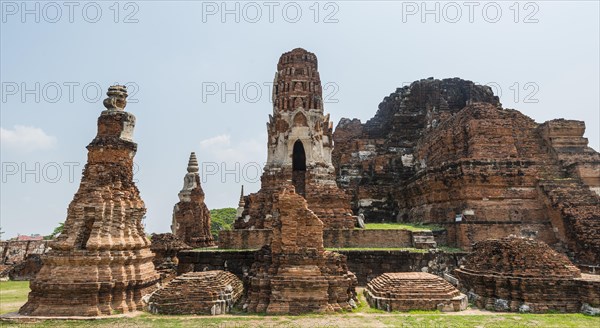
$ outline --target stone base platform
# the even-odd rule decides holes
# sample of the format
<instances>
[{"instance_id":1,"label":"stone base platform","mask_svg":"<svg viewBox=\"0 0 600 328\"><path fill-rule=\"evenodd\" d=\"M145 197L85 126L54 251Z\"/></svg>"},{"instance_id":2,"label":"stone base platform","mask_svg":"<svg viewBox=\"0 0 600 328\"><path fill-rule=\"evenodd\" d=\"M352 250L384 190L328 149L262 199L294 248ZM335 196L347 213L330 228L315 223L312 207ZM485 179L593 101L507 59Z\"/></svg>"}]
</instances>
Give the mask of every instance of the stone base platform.
<instances>
[{"instance_id":1,"label":"stone base platform","mask_svg":"<svg viewBox=\"0 0 600 328\"><path fill-rule=\"evenodd\" d=\"M430 310L437 310L448 312L465 310L468 304L467 296L463 294L453 286L442 278L428 273L420 272L398 272L394 273L386 273L370 281L364 291L365 296L371 307L389 311Z\"/></svg>"}]
</instances>

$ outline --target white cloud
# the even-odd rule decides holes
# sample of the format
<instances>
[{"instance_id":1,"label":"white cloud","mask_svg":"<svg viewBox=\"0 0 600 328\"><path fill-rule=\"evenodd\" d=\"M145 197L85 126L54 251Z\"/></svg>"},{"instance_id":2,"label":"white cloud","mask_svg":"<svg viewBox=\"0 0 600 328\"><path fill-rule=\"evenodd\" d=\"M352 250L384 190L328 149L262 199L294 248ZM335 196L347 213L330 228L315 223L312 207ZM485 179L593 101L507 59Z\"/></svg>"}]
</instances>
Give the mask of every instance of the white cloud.
<instances>
[{"instance_id":1,"label":"white cloud","mask_svg":"<svg viewBox=\"0 0 600 328\"><path fill-rule=\"evenodd\" d=\"M41 129L31 126L14 125L13 129L7 129L0 127L0 142L3 149L13 149L25 152L30 152L38 150L46 150L54 148L57 143L56 137L48 135Z\"/></svg>"},{"instance_id":2,"label":"white cloud","mask_svg":"<svg viewBox=\"0 0 600 328\"><path fill-rule=\"evenodd\" d=\"M209 149L215 147L222 147L229 146L231 143L231 136L229 135L221 135L213 137L201 141L199 146L203 149Z\"/></svg>"}]
</instances>

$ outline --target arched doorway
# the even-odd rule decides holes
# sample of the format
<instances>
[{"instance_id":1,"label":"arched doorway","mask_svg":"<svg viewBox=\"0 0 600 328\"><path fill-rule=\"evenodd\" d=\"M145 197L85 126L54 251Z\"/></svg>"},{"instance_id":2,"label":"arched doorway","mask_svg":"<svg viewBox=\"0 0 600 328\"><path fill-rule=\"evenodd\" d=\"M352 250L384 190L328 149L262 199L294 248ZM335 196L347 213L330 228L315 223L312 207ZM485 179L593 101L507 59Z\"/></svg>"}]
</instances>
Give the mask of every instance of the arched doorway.
<instances>
[{"instance_id":1,"label":"arched doorway","mask_svg":"<svg viewBox=\"0 0 600 328\"><path fill-rule=\"evenodd\" d=\"M294 186L297 193L305 197L305 191L306 169L306 156L303 144L299 139L294 144L293 148L292 161L292 183Z\"/></svg>"}]
</instances>

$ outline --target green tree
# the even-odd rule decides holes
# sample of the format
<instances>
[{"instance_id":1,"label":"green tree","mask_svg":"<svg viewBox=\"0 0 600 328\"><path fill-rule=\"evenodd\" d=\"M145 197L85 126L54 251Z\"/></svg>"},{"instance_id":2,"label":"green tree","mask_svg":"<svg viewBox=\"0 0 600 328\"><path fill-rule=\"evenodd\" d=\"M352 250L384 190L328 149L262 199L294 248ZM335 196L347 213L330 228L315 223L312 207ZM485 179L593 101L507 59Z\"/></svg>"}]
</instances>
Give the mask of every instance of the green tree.
<instances>
[{"instance_id":1,"label":"green tree","mask_svg":"<svg viewBox=\"0 0 600 328\"><path fill-rule=\"evenodd\" d=\"M210 210L211 218L211 233L214 239L218 241L218 232L221 230L231 230L231 226L236 218L237 210L234 208L223 208L219 209L214 209Z\"/></svg>"},{"instance_id":2,"label":"green tree","mask_svg":"<svg viewBox=\"0 0 600 328\"><path fill-rule=\"evenodd\" d=\"M59 222L59 225L55 228L51 234L44 237L45 240L50 240L55 238L61 233L62 233L64 226L64 222Z\"/></svg>"}]
</instances>

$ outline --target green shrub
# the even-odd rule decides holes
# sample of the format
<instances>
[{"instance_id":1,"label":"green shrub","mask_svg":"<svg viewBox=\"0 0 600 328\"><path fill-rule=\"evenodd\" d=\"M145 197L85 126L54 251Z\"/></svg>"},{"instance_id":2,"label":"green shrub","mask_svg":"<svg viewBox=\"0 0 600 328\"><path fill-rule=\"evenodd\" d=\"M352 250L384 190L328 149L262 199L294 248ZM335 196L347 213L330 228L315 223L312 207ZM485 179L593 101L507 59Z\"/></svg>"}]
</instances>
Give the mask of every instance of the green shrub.
<instances>
[{"instance_id":1,"label":"green shrub","mask_svg":"<svg viewBox=\"0 0 600 328\"><path fill-rule=\"evenodd\" d=\"M210 210L211 218L211 233L214 239L218 241L218 234L220 230L231 230L231 226L236 218L237 210L234 208L223 208L219 209L214 209Z\"/></svg>"}]
</instances>

